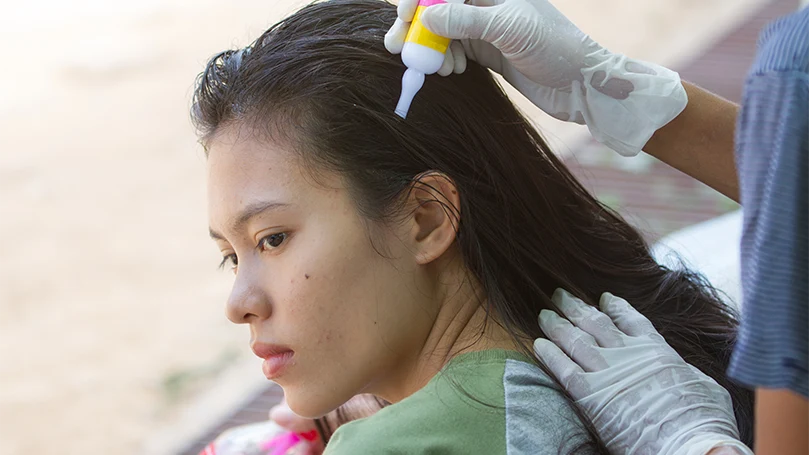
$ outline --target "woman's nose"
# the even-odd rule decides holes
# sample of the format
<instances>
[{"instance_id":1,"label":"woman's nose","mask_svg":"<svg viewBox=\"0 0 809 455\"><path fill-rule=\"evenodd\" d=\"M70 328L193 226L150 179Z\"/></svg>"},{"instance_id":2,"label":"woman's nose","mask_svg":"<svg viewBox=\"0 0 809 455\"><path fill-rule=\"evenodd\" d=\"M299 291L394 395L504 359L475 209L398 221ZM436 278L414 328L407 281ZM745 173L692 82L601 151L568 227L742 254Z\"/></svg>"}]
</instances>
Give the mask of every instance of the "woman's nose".
<instances>
[{"instance_id":1,"label":"woman's nose","mask_svg":"<svg viewBox=\"0 0 809 455\"><path fill-rule=\"evenodd\" d=\"M250 323L252 318L261 320L269 318L271 313L271 307L266 294L256 282L250 280L248 274L241 274L237 273L236 279L226 305L226 311L228 319L237 324Z\"/></svg>"}]
</instances>

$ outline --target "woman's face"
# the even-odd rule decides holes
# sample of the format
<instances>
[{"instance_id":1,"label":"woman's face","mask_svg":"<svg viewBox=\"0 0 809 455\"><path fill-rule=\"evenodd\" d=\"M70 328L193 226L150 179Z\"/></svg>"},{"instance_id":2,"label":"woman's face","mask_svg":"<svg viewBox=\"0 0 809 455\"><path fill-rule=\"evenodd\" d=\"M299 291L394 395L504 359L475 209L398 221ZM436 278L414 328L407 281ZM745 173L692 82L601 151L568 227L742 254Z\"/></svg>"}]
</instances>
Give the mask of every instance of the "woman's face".
<instances>
[{"instance_id":1,"label":"woman's face","mask_svg":"<svg viewBox=\"0 0 809 455\"><path fill-rule=\"evenodd\" d=\"M315 417L332 410L359 392L381 390L405 374L429 334L437 310L431 306L431 288L413 253L406 228L376 228L372 245L367 223L361 218L342 180L335 174L323 173L316 183L287 147L239 135L239 128L226 128L209 143L208 176L210 231L229 267L234 266L235 280L227 304L227 315L232 322L249 325L251 345L260 357L270 357L262 366L265 374L283 387L290 407L301 416Z\"/></svg>"}]
</instances>

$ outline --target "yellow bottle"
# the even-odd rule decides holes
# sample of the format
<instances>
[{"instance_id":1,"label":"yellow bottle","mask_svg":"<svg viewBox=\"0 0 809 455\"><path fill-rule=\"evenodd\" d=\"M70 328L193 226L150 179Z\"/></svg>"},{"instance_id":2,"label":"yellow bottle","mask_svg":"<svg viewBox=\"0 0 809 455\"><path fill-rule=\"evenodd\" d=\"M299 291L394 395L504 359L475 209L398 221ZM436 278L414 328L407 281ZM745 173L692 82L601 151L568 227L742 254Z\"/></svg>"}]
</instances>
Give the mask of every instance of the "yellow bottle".
<instances>
[{"instance_id":1,"label":"yellow bottle","mask_svg":"<svg viewBox=\"0 0 809 455\"><path fill-rule=\"evenodd\" d=\"M407 33L401 55L403 63L408 67L402 79L402 92L394 113L405 119L413 99L424 83L425 75L436 73L441 67L451 40L437 35L429 31L421 22L421 15L425 9L433 5L447 3L463 3L463 0L420 0L416 10L414 18Z\"/></svg>"}]
</instances>

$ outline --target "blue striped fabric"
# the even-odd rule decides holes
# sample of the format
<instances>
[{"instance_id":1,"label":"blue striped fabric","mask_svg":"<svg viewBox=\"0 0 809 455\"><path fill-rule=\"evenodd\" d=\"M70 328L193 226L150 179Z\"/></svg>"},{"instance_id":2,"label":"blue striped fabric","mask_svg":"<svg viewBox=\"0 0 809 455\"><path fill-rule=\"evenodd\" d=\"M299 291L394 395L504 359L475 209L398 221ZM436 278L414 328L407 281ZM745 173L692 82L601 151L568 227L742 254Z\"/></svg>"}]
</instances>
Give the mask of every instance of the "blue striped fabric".
<instances>
[{"instance_id":1,"label":"blue striped fabric","mask_svg":"<svg viewBox=\"0 0 809 455\"><path fill-rule=\"evenodd\" d=\"M744 215L741 254L743 301L742 322L738 342L732 358L729 374L734 380L751 387L788 389L809 398L809 72L809 7L770 23L761 34L757 58L747 78L736 134L736 156Z\"/></svg>"}]
</instances>

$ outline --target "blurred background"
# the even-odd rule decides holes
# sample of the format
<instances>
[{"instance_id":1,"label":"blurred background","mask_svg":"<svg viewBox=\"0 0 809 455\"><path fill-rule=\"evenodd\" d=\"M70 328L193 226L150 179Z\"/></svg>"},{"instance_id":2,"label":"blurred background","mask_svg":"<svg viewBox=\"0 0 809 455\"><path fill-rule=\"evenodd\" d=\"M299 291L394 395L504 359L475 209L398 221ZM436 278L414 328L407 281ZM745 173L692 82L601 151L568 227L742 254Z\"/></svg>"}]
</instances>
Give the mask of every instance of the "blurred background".
<instances>
[{"instance_id":1,"label":"blurred background","mask_svg":"<svg viewBox=\"0 0 809 455\"><path fill-rule=\"evenodd\" d=\"M271 24L306 3L299 1L143 0L136 2L90 0L22 2L3 1L0 11L0 40L3 56L0 77L0 406L0 454L155 454L196 453L199 444L229 425L264 419L278 393L263 377L248 348L248 331L227 322L223 310L232 275L215 270L220 258L208 236L205 203L205 162L187 114L194 80L212 53L247 44ZM584 128L554 121L514 94L515 101L525 109L572 169L600 198L642 229L663 255L672 247L701 269L738 304L737 278L738 205L645 155L625 160L593 142ZM554 0L554 4L584 30L608 48L674 68L685 78L738 102L759 29L770 19L797 8L797 0Z\"/></svg>"}]
</instances>

